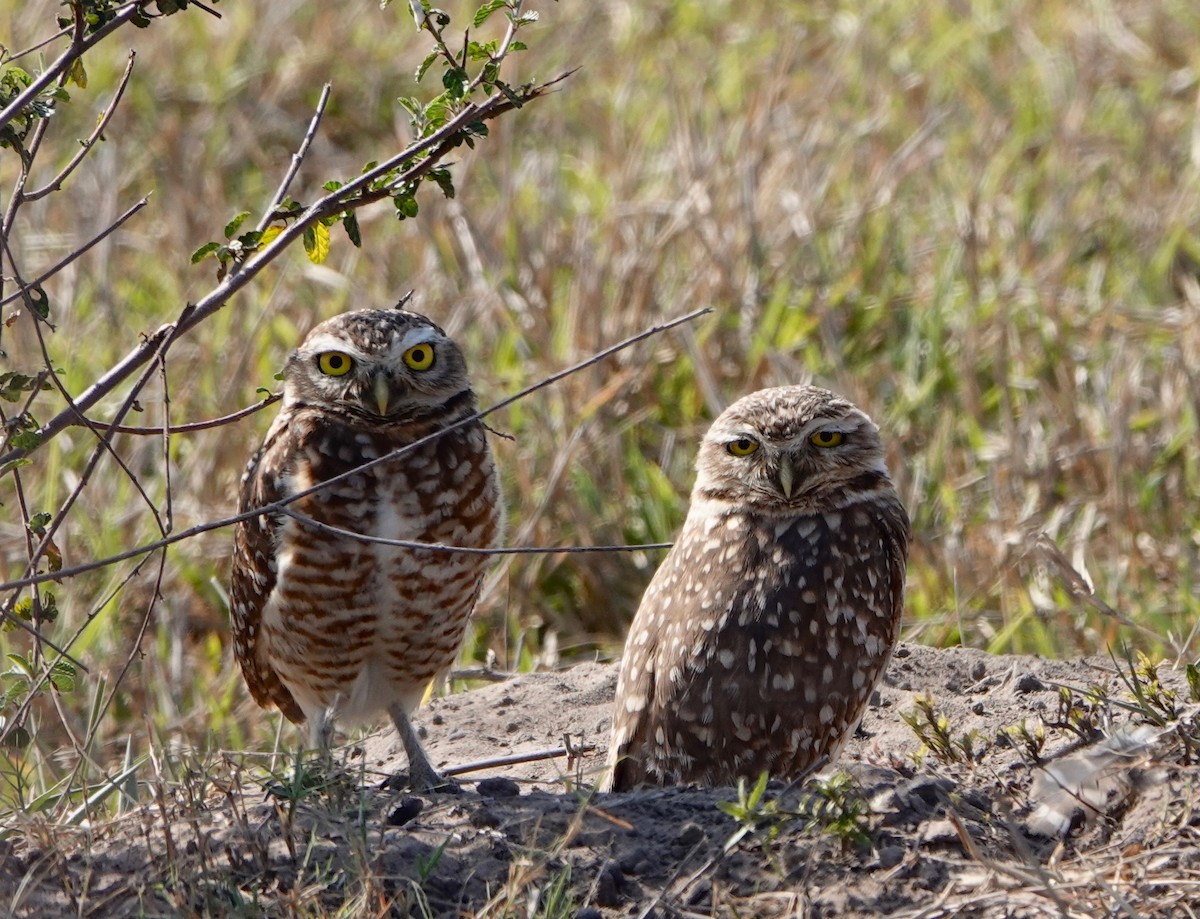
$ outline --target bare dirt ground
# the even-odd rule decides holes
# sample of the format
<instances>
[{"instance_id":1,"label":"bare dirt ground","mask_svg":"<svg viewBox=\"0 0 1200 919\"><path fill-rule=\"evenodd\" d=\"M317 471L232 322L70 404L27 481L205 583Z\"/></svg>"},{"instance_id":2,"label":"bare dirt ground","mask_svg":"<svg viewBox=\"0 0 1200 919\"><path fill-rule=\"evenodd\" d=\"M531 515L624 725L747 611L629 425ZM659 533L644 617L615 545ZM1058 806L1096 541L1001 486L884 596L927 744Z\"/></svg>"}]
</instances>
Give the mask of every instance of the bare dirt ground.
<instances>
[{"instance_id":1,"label":"bare dirt ground","mask_svg":"<svg viewBox=\"0 0 1200 919\"><path fill-rule=\"evenodd\" d=\"M289 767L271 781L244 764L217 763L151 789L154 800L107 824L69 830L30 822L0 844L0 910L23 916L345 915L613 917L618 916L1200 916L1200 812L1193 809L1200 771L1194 764L1195 712L1182 674L1160 667L1161 684L1144 675L1134 692L1112 660L1053 661L902 644L864 722L837 768L850 776L790 789L775 784L737 820L717 805L738 800L737 790L659 789L603 796L590 791L602 766L616 668L589 663L558 673L533 674L433 701L420 715L432 761L443 768L568 744L596 746L590 753L463 773L461 793L417 796L389 788L386 777L404 766L390 731L338 751L338 768L308 769L302 782Z\"/></svg>"}]
</instances>

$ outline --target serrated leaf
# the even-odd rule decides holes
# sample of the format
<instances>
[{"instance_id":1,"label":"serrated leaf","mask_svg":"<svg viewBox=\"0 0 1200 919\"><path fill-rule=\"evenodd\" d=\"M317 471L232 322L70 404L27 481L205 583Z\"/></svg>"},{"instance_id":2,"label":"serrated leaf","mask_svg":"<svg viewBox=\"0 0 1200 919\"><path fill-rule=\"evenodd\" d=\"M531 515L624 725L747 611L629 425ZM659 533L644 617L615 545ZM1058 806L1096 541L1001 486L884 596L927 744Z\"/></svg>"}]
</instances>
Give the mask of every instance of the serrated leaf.
<instances>
[{"instance_id":1,"label":"serrated leaf","mask_svg":"<svg viewBox=\"0 0 1200 919\"><path fill-rule=\"evenodd\" d=\"M68 73L68 78L82 89L86 89L88 84L88 79L86 70L83 64L82 58L76 58L71 67Z\"/></svg>"},{"instance_id":2,"label":"serrated leaf","mask_svg":"<svg viewBox=\"0 0 1200 919\"><path fill-rule=\"evenodd\" d=\"M227 239L231 239L235 234L240 226L250 215L250 211L243 211L232 218L224 227L224 234Z\"/></svg>"},{"instance_id":3,"label":"serrated leaf","mask_svg":"<svg viewBox=\"0 0 1200 919\"><path fill-rule=\"evenodd\" d=\"M411 196L399 196L394 199L397 212L397 217L401 220L408 218L416 217L419 211L419 206L415 198Z\"/></svg>"},{"instance_id":4,"label":"serrated leaf","mask_svg":"<svg viewBox=\"0 0 1200 919\"><path fill-rule=\"evenodd\" d=\"M415 73L416 82L420 82L430 67L438 57L438 51L434 50L429 53L418 67ZM420 103L415 100L407 100L402 97L399 101L411 112L415 115L420 109ZM415 108L408 105L408 101L415 104Z\"/></svg>"},{"instance_id":5,"label":"serrated leaf","mask_svg":"<svg viewBox=\"0 0 1200 919\"><path fill-rule=\"evenodd\" d=\"M508 47L509 52L517 52L527 50L527 46L524 42L517 40L513 40Z\"/></svg>"},{"instance_id":6,"label":"serrated leaf","mask_svg":"<svg viewBox=\"0 0 1200 919\"><path fill-rule=\"evenodd\" d=\"M263 231L260 236L258 242L258 246L260 249L266 246L282 233L284 228L278 225L272 225Z\"/></svg>"},{"instance_id":7,"label":"serrated leaf","mask_svg":"<svg viewBox=\"0 0 1200 919\"><path fill-rule=\"evenodd\" d=\"M41 512L33 515L29 518L28 525L29 529L36 534L39 531L43 531L53 518L49 512Z\"/></svg>"},{"instance_id":8,"label":"serrated leaf","mask_svg":"<svg viewBox=\"0 0 1200 919\"><path fill-rule=\"evenodd\" d=\"M523 14L514 21L519 26L538 21L540 17L538 12L531 10Z\"/></svg>"},{"instance_id":9,"label":"serrated leaf","mask_svg":"<svg viewBox=\"0 0 1200 919\"><path fill-rule=\"evenodd\" d=\"M458 67L448 67L442 77L442 81L443 85L447 91L453 98L458 99L462 98L467 77L466 72Z\"/></svg>"},{"instance_id":10,"label":"serrated leaf","mask_svg":"<svg viewBox=\"0 0 1200 919\"><path fill-rule=\"evenodd\" d=\"M27 451L32 450L39 446L42 439L40 434L36 431L23 431L12 435L10 442L14 448Z\"/></svg>"},{"instance_id":11,"label":"serrated leaf","mask_svg":"<svg viewBox=\"0 0 1200 919\"><path fill-rule=\"evenodd\" d=\"M332 192L336 191L342 187L343 183L337 180L329 180L323 184L322 188L327 191Z\"/></svg>"},{"instance_id":12,"label":"serrated leaf","mask_svg":"<svg viewBox=\"0 0 1200 919\"><path fill-rule=\"evenodd\" d=\"M330 236L328 227L322 223L318 223L304 231L304 245L307 256L313 264L320 265L327 259L330 247Z\"/></svg>"},{"instance_id":13,"label":"serrated leaf","mask_svg":"<svg viewBox=\"0 0 1200 919\"><path fill-rule=\"evenodd\" d=\"M49 680L59 692L70 692L75 689L77 682L77 674L75 669L68 661L58 661L50 668Z\"/></svg>"},{"instance_id":14,"label":"serrated leaf","mask_svg":"<svg viewBox=\"0 0 1200 919\"><path fill-rule=\"evenodd\" d=\"M478 28L497 10L506 6L506 0L491 0L478 9L474 15L473 21L474 27Z\"/></svg>"},{"instance_id":15,"label":"serrated leaf","mask_svg":"<svg viewBox=\"0 0 1200 919\"><path fill-rule=\"evenodd\" d=\"M192 253L190 260L190 264L196 264L220 248L220 244L214 241L204 244Z\"/></svg>"}]
</instances>

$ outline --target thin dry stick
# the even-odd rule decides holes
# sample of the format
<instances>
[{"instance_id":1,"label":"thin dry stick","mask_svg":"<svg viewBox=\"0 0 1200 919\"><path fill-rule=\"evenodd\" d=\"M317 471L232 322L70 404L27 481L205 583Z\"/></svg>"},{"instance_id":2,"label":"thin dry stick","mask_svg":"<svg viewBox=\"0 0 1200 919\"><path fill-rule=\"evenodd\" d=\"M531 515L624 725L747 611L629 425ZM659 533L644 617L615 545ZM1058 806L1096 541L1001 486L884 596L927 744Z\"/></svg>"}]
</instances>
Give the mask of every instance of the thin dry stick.
<instances>
[{"instance_id":1,"label":"thin dry stick","mask_svg":"<svg viewBox=\"0 0 1200 919\"><path fill-rule=\"evenodd\" d=\"M125 91L131 76L137 52L130 50L127 64L112 98L101 115L94 129L87 139L80 142L80 149L56 176L39 189L24 195L24 201L35 201L61 189L62 185L90 152L110 121ZM49 123L43 120L42 124Z\"/></svg>"},{"instance_id":2,"label":"thin dry stick","mask_svg":"<svg viewBox=\"0 0 1200 919\"><path fill-rule=\"evenodd\" d=\"M172 435L203 431L239 421L281 400L282 393L273 393L258 402L229 414L208 420L167 426L165 430ZM164 427L141 427L125 425L116 425L110 428L116 434L161 436L164 432ZM85 418L87 425L96 428L103 427L104 423L95 419Z\"/></svg>"},{"instance_id":3,"label":"thin dry stick","mask_svg":"<svg viewBox=\"0 0 1200 919\"><path fill-rule=\"evenodd\" d=\"M325 83L306 132L297 151L293 153L291 163L280 184L271 202L264 212L255 229L260 232L265 231L275 215L276 209L280 206L297 174L316 135L330 96L332 83Z\"/></svg>"},{"instance_id":4,"label":"thin dry stick","mask_svg":"<svg viewBox=\"0 0 1200 919\"><path fill-rule=\"evenodd\" d=\"M416 550L474 555L501 556L530 554L583 553L669 549L673 543L622 545L535 547L523 547L519 546L484 548L467 547L372 536L326 523L288 508L283 513L305 525L333 535L353 539L360 542Z\"/></svg>"},{"instance_id":5,"label":"thin dry stick","mask_svg":"<svg viewBox=\"0 0 1200 919\"><path fill-rule=\"evenodd\" d=\"M380 464L390 461L448 432L482 419L537 391L553 384L637 343L711 312L711 308L701 308L657 326L653 326L566 369L550 376L485 409L399 449L363 464L329 480L263 507L195 526L160 539L98 560L60 570L52 574L39 574L0 584L0 591L12 590L38 583L69 578L122 561L144 555L194 536L267 514L282 512L290 504L344 479ZM564 548L554 547L543 552L562 552Z\"/></svg>"},{"instance_id":6,"label":"thin dry stick","mask_svg":"<svg viewBox=\"0 0 1200 919\"><path fill-rule=\"evenodd\" d=\"M96 245L117 230L133 216L148 204L148 197L143 197L121 215L110 225L82 246L71 253L37 277L6 297L0 298L0 306L6 305L16 300L27 296L30 290L35 289L70 264L88 252Z\"/></svg>"},{"instance_id":7,"label":"thin dry stick","mask_svg":"<svg viewBox=\"0 0 1200 919\"><path fill-rule=\"evenodd\" d=\"M597 748L594 743L585 743L578 747L568 748L564 746L544 750L522 753L476 761L445 769L444 774L448 776L460 775L465 773L557 758L581 753L592 752Z\"/></svg>"}]
</instances>

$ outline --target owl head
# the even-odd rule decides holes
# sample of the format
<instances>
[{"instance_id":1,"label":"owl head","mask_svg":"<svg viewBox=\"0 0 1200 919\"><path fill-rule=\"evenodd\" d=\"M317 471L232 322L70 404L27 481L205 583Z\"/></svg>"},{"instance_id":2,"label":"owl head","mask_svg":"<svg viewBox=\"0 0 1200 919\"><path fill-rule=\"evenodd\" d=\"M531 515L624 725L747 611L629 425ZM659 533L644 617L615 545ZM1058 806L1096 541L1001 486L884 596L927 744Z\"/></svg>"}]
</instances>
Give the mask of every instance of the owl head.
<instances>
[{"instance_id":1,"label":"owl head","mask_svg":"<svg viewBox=\"0 0 1200 919\"><path fill-rule=\"evenodd\" d=\"M788 386L757 391L734 402L717 418L705 436L699 449L694 497L793 513L801 513L838 507L865 491L890 484L876 424L852 403L829 391L809 386Z\"/></svg>"},{"instance_id":2,"label":"owl head","mask_svg":"<svg viewBox=\"0 0 1200 919\"><path fill-rule=\"evenodd\" d=\"M459 348L440 327L422 315L401 309L356 311L340 315L315 326L288 360L284 373L284 406L303 404L317 405L348 420L373 423L407 421L430 415L444 416L448 408L474 409L474 396L469 385L465 360Z\"/></svg>"}]
</instances>

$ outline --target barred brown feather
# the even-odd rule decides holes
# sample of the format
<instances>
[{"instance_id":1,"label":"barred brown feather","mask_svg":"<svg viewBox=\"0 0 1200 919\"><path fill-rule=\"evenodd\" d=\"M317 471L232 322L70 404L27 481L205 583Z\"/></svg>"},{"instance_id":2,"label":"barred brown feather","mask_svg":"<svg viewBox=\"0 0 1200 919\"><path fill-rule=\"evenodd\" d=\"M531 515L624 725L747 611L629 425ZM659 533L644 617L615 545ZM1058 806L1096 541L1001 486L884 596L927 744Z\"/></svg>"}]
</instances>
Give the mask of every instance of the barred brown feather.
<instances>
[{"instance_id":1,"label":"barred brown feather","mask_svg":"<svg viewBox=\"0 0 1200 919\"><path fill-rule=\"evenodd\" d=\"M236 525L231 600L235 652L253 697L263 706L276 705L291 722L308 721L314 743L325 744L333 717L362 723L384 712L391 714L407 750L415 785L439 784L407 720L429 683L451 666L476 601L488 560L484 555L404 548L359 540L327 528L368 536L472 548L494 547L503 523L498 483L484 428L477 420L447 431L477 410L461 351L441 329L421 315L397 309L348 313L316 326L287 362L283 406L243 477L239 509L255 511L334 479L331 485ZM358 467L397 451L401 453L367 469Z\"/></svg>"}]
</instances>

